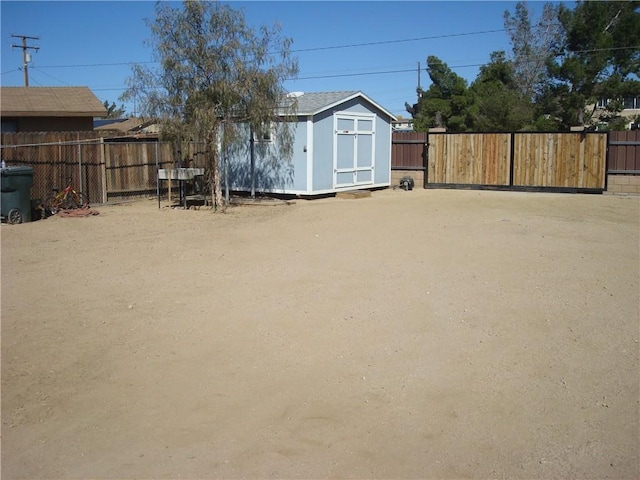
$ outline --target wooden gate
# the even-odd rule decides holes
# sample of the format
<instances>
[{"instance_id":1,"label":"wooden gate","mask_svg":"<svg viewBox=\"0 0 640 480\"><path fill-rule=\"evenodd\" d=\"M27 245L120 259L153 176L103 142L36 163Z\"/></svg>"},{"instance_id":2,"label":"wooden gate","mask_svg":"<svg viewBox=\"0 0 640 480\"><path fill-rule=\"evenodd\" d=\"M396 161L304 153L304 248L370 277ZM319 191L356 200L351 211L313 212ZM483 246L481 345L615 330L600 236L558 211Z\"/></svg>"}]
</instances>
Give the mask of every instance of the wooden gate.
<instances>
[{"instance_id":1,"label":"wooden gate","mask_svg":"<svg viewBox=\"0 0 640 480\"><path fill-rule=\"evenodd\" d=\"M605 189L606 173L607 135L603 133L580 133L474 133L454 134L438 133L429 135L428 167L425 188L447 187L452 188L468 188L543 189L563 191L586 191L600 192Z\"/></svg>"},{"instance_id":2,"label":"wooden gate","mask_svg":"<svg viewBox=\"0 0 640 480\"><path fill-rule=\"evenodd\" d=\"M591 190L605 190L606 168L607 135L603 133L532 133L530 134L515 134L514 141L513 176L512 181L513 186Z\"/></svg>"},{"instance_id":3,"label":"wooden gate","mask_svg":"<svg viewBox=\"0 0 640 480\"><path fill-rule=\"evenodd\" d=\"M512 141L511 134L488 134L484 133L454 134L437 133L429 135L429 155L427 181L428 185L451 185L508 186L510 182L510 171L509 164Z\"/></svg>"}]
</instances>

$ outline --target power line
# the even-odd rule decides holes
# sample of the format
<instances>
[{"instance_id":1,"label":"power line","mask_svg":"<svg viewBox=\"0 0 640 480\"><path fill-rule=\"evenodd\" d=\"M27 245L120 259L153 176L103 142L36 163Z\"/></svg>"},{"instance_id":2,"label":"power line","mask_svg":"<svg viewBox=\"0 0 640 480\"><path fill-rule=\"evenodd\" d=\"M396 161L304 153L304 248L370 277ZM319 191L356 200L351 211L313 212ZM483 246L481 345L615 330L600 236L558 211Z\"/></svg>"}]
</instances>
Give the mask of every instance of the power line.
<instances>
[{"instance_id":1,"label":"power line","mask_svg":"<svg viewBox=\"0 0 640 480\"><path fill-rule=\"evenodd\" d=\"M80 68L101 67L120 66L142 64L146 64L161 63L157 61L148 61L140 62L130 61L128 62L102 63L86 64L64 65L43 65L39 67L39 69L48 68Z\"/></svg>"},{"instance_id":2,"label":"power line","mask_svg":"<svg viewBox=\"0 0 640 480\"><path fill-rule=\"evenodd\" d=\"M595 49L579 50L572 51L567 49L567 53L571 54L580 53L592 53L604 51L609 51L632 50L640 50L640 45L636 45L638 46L624 47L611 47Z\"/></svg>"},{"instance_id":3,"label":"power line","mask_svg":"<svg viewBox=\"0 0 640 480\"><path fill-rule=\"evenodd\" d=\"M302 77L288 78L284 81L313 80L320 79L350 77L367 76L406 73L415 73L415 67L412 68L393 70L380 71L338 74L317 75ZM450 69L477 67L485 64L465 64L463 65L453 65L449 66ZM127 87L121 88L93 88L92 91L118 91L125 90Z\"/></svg>"},{"instance_id":4,"label":"power line","mask_svg":"<svg viewBox=\"0 0 640 480\"><path fill-rule=\"evenodd\" d=\"M410 69L394 70L372 72L350 73L339 74L325 75L311 76L307 77L299 77L288 79L289 81L294 80L300 80L323 79L328 78L351 77L361 76L376 75L390 74L401 73L409 73L407 72L415 73L415 67ZM453 65L448 67L452 69L459 68L477 67L485 64L466 64L464 65ZM445 62L441 62L442 64Z\"/></svg>"},{"instance_id":5,"label":"power line","mask_svg":"<svg viewBox=\"0 0 640 480\"><path fill-rule=\"evenodd\" d=\"M411 73L415 73L415 67L411 67L413 68L367 72L333 74L311 75L285 79L285 81L314 80L319 79L340 78L366 76L383 75L392 74ZM464 68L481 67L487 63L475 63L471 64L447 65L447 67L453 70ZM93 91L121 91L126 90L127 87L115 88L117 87L107 87L103 88L94 88ZM599 50L614 50L640 48L640 47L618 47L620 48L602 49L596 49ZM446 64L446 62L438 62L441 64ZM38 71L42 69L42 67L38 67ZM516 64L521 62L512 62ZM595 51L595 49L589 51ZM61 83L65 83L60 80ZM586 50L582 52L587 52Z\"/></svg>"},{"instance_id":6,"label":"power line","mask_svg":"<svg viewBox=\"0 0 640 480\"><path fill-rule=\"evenodd\" d=\"M357 47L381 45L399 43L428 40L465 36L477 35L493 33L505 32L504 28L503 29L489 30L485 31L471 32L452 34L448 34L433 36L404 39L361 43L340 45L320 47L314 47L302 49L295 49L290 52L292 53L305 52L349 48Z\"/></svg>"},{"instance_id":7,"label":"power line","mask_svg":"<svg viewBox=\"0 0 640 480\"><path fill-rule=\"evenodd\" d=\"M39 67L35 67L35 65L32 69L37 71L42 74L47 76L65 85L70 86L70 84L41 70Z\"/></svg>"},{"instance_id":8,"label":"power line","mask_svg":"<svg viewBox=\"0 0 640 480\"><path fill-rule=\"evenodd\" d=\"M301 49L295 49L290 52L292 53L307 52L360 47L399 43L456 37L486 34L504 32L504 29L491 30L440 35L405 39L389 40L383 41L348 44L329 46L313 47ZM157 64L161 62L157 61L145 61L141 62L130 61L126 62L102 63L67 65L45 65L39 66L40 69L47 68L85 68L98 67L121 66L140 64ZM271 52L274 53L282 53L280 52Z\"/></svg>"},{"instance_id":9,"label":"power line","mask_svg":"<svg viewBox=\"0 0 640 480\"><path fill-rule=\"evenodd\" d=\"M125 62L105 63L66 65L43 65L36 68L41 71L50 68L80 68L103 67L118 66L140 64L148 64L161 63L154 61L148 61L146 62ZM358 73L299 77L300 80L347 77L352 76L374 75L390 73L405 73L410 70L391 70L393 71L362 73ZM417 40L420 39L408 39L402 40L356 44L327 47L319 47L311 49L299 50L297 51L327 50L326 49L346 48L384 43L394 43ZM587 53L593 53L603 51L635 50L640 49L640 45L631 47L614 47L595 49L591 49L572 51L566 51L570 54ZM500 31L495 29L495 31L475 32L464 34L455 34L436 37L423 37L423 39L432 38L439 38L455 36L468 35ZM466 65L448 66L451 68L461 68L481 66L485 64L470 64ZM19 68L2 73L3 75L20 70Z\"/></svg>"}]
</instances>

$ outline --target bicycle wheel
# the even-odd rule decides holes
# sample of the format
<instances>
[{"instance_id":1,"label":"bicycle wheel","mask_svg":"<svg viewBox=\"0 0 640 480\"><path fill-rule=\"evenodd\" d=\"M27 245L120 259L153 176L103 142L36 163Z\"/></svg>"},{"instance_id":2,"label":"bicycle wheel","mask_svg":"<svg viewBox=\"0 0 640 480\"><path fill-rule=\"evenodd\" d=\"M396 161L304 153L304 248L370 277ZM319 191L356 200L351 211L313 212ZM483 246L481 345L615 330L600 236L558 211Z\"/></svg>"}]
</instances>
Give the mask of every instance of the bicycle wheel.
<instances>
[{"instance_id":1,"label":"bicycle wheel","mask_svg":"<svg viewBox=\"0 0 640 480\"><path fill-rule=\"evenodd\" d=\"M60 208L65 209L76 209L81 208L84 204L84 200L82 194L75 192L69 192L63 199L61 203Z\"/></svg>"},{"instance_id":2,"label":"bicycle wheel","mask_svg":"<svg viewBox=\"0 0 640 480\"><path fill-rule=\"evenodd\" d=\"M71 194L66 194L60 201L59 205L59 209L66 210L75 208L74 203L71 197Z\"/></svg>"},{"instance_id":3,"label":"bicycle wheel","mask_svg":"<svg viewBox=\"0 0 640 480\"><path fill-rule=\"evenodd\" d=\"M70 208L75 209L82 208L86 207L86 203L85 198L83 194L79 192L76 192L69 195L69 200Z\"/></svg>"}]
</instances>

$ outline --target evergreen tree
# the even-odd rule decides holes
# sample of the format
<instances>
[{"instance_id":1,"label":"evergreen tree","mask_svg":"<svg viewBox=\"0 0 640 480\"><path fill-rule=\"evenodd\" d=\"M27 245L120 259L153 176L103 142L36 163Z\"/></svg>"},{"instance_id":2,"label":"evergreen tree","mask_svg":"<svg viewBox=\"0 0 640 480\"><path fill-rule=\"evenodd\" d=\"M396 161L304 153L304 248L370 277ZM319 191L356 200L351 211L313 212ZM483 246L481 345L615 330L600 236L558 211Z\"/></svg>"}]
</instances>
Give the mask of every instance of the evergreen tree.
<instances>
[{"instance_id":1,"label":"evergreen tree","mask_svg":"<svg viewBox=\"0 0 640 480\"><path fill-rule=\"evenodd\" d=\"M452 132L460 132L469 130L469 110L472 100L471 94L468 89L466 80L454 73L447 65L435 56L428 56L426 69L432 83L428 89L423 92L417 103L412 106L405 104L407 110L414 117L414 131L427 131L430 127L443 126Z\"/></svg>"},{"instance_id":2,"label":"evergreen tree","mask_svg":"<svg viewBox=\"0 0 640 480\"><path fill-rule=\"evenodd\" d=\"M554 81L546 93L555 99L547 103L555 103L556 109L552 114L559 117L563 128L589 123L599 98L619 99L627 92L640 93L639 84L637 80L640 70L640 1L610 2L580 1L573 10L563 5L559 7L558 18L564 30L565 36L556 53L556 57L548 65ZM593 105L591 111L585 112L586 105Z\"/></svg>"},{"instance_id":3,"label":"evergreen tree","mask_svg":"<svg viewBox=\"0 0 640 480\"><path fill-rule=\"evenodd\" d=\"M523 94L516 79L516 72L512 63L506 60L506 55L504 51L492 52L490 63L481 67L479 75L469 88L473 96L473 103L470 109L473 130L482 132L491 131L517 131L532 126L534 108L531 99Z\"/></svg>"},{"instance_id":4,"label":"evergreen tree","mask_svg":"<svg viewBox=\"0 0 640 480\"><path fill-rule=\"evenodd\" d=\"M124 105L119 106L118 108L114 101L109 104L109 101L105 100L103 104L106 110L107 110L107 114L105 118L114 119L123 118L126 113Z\"/></svg>"}]
</instances>

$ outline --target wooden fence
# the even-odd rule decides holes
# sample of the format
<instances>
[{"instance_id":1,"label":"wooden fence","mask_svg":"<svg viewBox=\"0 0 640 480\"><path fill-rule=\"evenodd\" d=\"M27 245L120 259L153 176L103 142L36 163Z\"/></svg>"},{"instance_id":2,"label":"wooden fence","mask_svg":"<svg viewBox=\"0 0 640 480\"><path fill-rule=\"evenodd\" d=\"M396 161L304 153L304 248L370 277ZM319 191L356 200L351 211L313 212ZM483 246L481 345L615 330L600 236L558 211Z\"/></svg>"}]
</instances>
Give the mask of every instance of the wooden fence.
<instances>
[{"instance_id":1,"label":"wooden fence","mask_svg":"<svg viewBox=\"0 0 640 480\"><path fill-rule=\"evenodd\" d=\"M640 130L631 130L633 131L614 132L609 133L609 151L607 171L611 174L640 174Z\"/></svg>"},{"instance_id":2,"label":"wooden fence","mask_svg":"<svg viewBox=\"0 0 640 480\"><path fill-rule=\"evenodd\" d=\"M393 132L392 139L392 151L391 155L392 161L392 169L405 170L424 170L426 163L426 157L428 141L428 136L426 132Z\"/></svg>"},{"instance_id":3,"label":"wooden fence","mask_svg":"<svg viewBox=\"0 0 640 480\"><path fill-rule=\"evenodd\" d=\"M420 172L426 188L445 187L484 187L514 189L556 189L572 191L603 191L606 185L606 173L640 174L640 131L602 133L473 133L465 134L394 132L392 139L392 170ZM157 186L157 169L174 165L177 154L168 143L144 140L104 138L105 132L54 132L50 133L3 133L1 139L2 158L9 165L28 165L34 167L34 183L31 194L33 198L46 198L54 187L64 187L69 178L94 203L103 203L113 198L155 193ZM204 167L200 144L190 144L186 155L192 167Z\"/></svg>"},{"instance_id":4,"label":"wooden fence","mask_svg":"<svg viewBox=\"0 0 640 480\"><path fill-rule=\"evenodd\" d=\"M607 133L463 133L459 134L433 133L428 134L426 171L424 188L447 187L466 187L518 189L546 189L566 191L604 191L606 183ZM397 140L403 140L406 133L395 132L393 136L392 169L401 170L419 169L424 166L423 155L415 151L413 158L395 157Z\"/></svg>"},{"instance_id":5,"label":"wooden fence","mask_svg":"<svg viewBox=\"0 0 640 480\"><path fill-rule=\"evenodd\" d=\"M170 143L145 140L109 138L100 137L105 133L91 132L53 132L51 133L3 133L1 150L2 158L8 166L17 165L31 166L34 170L34 181L31 191L32 198L45 198L50 195L54 187L61 188L65 187L70 178L75 188L84 193L91 203L104 203L114 198L128 197L147 194L155 194L157 189L157 169L174 165L177 156ZM196 167L203 167L203 158L200 154L201 146L195 143L191 143L185 156L191 160L189 166Z\"/></svg>"},{"instance_id":6,"label":"wooden fence","mask_svg":"<svg viewBox=\"0 0 640 480\"><path fill-rule=\"evenodd\" d=\"M167 143L151 142L125 143L121 142L104 142L101 153L104 157L102 162L104 182L103 189L106 194L105 203L111 197L129 196L147 193L157 188L157 168L164 168L171 162L172 152L171 145Z\"/></svg>"}]
</instances>

